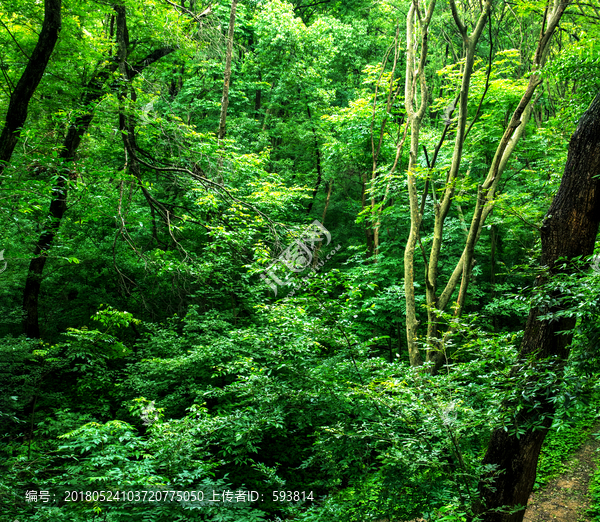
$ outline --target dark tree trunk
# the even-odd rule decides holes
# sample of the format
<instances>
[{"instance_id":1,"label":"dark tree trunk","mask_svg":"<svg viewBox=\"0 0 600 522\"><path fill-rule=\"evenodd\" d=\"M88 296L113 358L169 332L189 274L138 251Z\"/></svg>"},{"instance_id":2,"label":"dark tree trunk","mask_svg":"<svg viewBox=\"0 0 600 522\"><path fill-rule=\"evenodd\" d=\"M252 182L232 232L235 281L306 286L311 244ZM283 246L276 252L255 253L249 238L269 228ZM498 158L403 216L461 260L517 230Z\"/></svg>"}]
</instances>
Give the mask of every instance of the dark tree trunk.
<instances>
[{"instance_id":1,"label":"dark tree trunk","mask_svg":"<svg viewBox=\"0 0 600 522\"><path fill-rule=\"evenodd\" d=\"M93 118L93 112L89 111L81 115L70 125L59 156L63 161L63 170L59 174L56 184L53 188L53 193L48 215L48 224L37 241L34 252L34 256L30 262L23 295L23 307L25 312L24 331L28 338L40 338L39 319L39 296L43 272L47 258L48 250L52 245L67 207L68 178L74 179L77 175L68 169L68 163L73 161L82 138L87 131ZM82 107L90 107L103 95L105 83L118 66L118 62L114 62L108 67L98 72L87 85L82 100ZM127 77L131 80L139 74L148 66L176 50L171 47L166 47L155 50L137 63L129 68ZM123 7L118 13L124 20L125 12Z\"/></svg>"},{"instance_id":2,"label":"dark tree trunk","mask_svg":"<svg viewBox=\"0 0 600 522\"><path fill-rule=\"evenodd\" d=\"M331 179L327 184L328 189L327 190L327 195L325 204L322 216L321 224L324 225L327 212L330 201L331 194L332 192L333 182ZM322 241L316 248L313 257L313 263L312 265L314 269L319 262L319 253L322 246Z\"/></svg>"},{"instance_id":3,"label":"dark tree trunk","mask_svg":"<svg viewBox=\"0 0 600 522\"><path fill-rule=\"evenodd\" d=\"M53 242L67 207L68 177L75 178L74 173L69 173L67 165L74 160L76 151L93 118L93 113L89 112L80 116L70 125L59 156L64 162L63 172L60 172L53 190L52 198L48 213L48 224L40 236L36 244L33 257L30 262L23 297L23 307L26 313L24 327L25 334L30 338L40 338L38 304L42 276L47 257L47 252ZM101 97L101 80L96 76L90 83L83 98L84 106L88 105Z\"/></svg>"},{"instance_id":4,"label":"dark tree trunk","mask_svg":"<svg viewBox=\"0 0 600 522\"><path fill-rule=\"evenodd\" d=\"M34 256L30 263L24 290L24 294L23 307L26 313L24 328L27 337L34 338L39 338L40 334L39 328L38 309L38 304L42 273L47 259L47 249L51 246L63 216L66 209L67 183L66 178L64 173L60 173L56 184L53 190L53 197L49 211L50 222L46 229L41 235L36 245L34 252Z\"/></svg>"},{"instance_id":5,"label":"dark tree trunk","mask_svg":"<svg viewBox=\"0 0 600 522\"><path fill-rule=\"evenodd\" d=\"M549 276L559 273L564 263L556 263L559 258L572 258L592 255L600 221L600 93L582 117L569 145L568 157L560 187L546 216L541 230L542 248L542 264L549 267ZM530 398L531 406L538 401L540 406L534 409L523 408L518 421L521 426L538 425L539 429L534 431L530 428L520 438L499 428L492 435L483 463L498 465L498 471L494 476L493 489L482 483L480 487L482 502L480 509L484 522L522 522L525 508L513 514L488 511L491 509L526 505L534 484L539 453L554 412L554 405L550 400L555 393L550 388ZM540 320L538 316L558 311L558 307L534 308L529 313L519 359L529 361L513 369L513 376L523 372L525 364L529 365L528 374L533 375L552 366L559 380L568 357L572 335L558 333L572 330L575 324L575 318L564 318L557 320ZM546 283L546 278L539 277L535 285ZM534 381L524 380L520 386L533 385ZM507 404L506 409L513 409L515 405Z\"/></svg>"},{"instance_id":6,"label":"dark tree trunk","mask_svg":"<svg viewBox=\"0 0 600 522\"><path fill-rule=\"evenodd\" d=\"M0 136L0 176L10 160L21 133L21 129L26 121L29 103L44 73L58 38L61 27L61 6L62 0L45 0L45 11L43 24L38 41L32 53L27 65L12 94L9 104L4 127Z\"/></svg>"}]
</instances>

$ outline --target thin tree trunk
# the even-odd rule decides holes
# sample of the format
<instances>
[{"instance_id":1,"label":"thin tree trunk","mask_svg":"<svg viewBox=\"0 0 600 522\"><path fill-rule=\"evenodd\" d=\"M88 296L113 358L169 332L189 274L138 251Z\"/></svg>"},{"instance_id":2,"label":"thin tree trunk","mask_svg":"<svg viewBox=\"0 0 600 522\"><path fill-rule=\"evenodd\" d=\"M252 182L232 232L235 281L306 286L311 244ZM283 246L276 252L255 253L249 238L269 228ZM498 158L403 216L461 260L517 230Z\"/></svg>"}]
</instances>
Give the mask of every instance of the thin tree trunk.
<instances>
[{"instance_id":1,"label":"thin tree trunk","mask_svg":"<svg viewBox=\"0 0 600 522\"><path fill-rule=\"evenodd\" d=\"M360 181L361 185L361 207L364 211L366 205L367 189L367 184L368 174L365 170L362 175L359 174ZM373 252L373 231L371 227L367 223L364 228L365 232L366 244L367 250L369 257Z\"/></svg>"},{"instance_id":2,"label":"thin tree trunk","mask_svg":"<svg viewBox=\"0 0 600 522\"><path fill-rule=\"evenodd\" d=\"M377 163L384 137L386 124L388 119L392 103L396 98L399 91L399 87L393 94L393 80L399 52L398 41L399 27L398 25L393 46L387 51L382 62L381 71L375 85L370 129L372 158L371 183L371 192L374 188L376 176ZM376 114L379 86L385 70L392 47L394 51L394 60L390 79L387 102L386 103L386 113L381 123L377 148L375 145L374 130L374 126ZM371 215L369 220L365 220L365 229L367 249L369 255L374 254L375 250L375 231L373 226L374 218L375 195L371 193ZM369 189L367 185L367 173L365 172L362 177L362 181L361 212L365 211L367 196ZM372 259L376 262L376 256Z\"/></svg>"},{"instance_id":3,"label":"thin tree trunk","mask_svg":"<svg viewBox=\"0 0 600 522\"><path fill-rule=\"evenodd\" d=\"M43 24L38 41L32 53L27 65L12 94L9 104L4 127L0 136L0 176L11 158L12 154L20 136L21 130L26 121L29 103L46 69L58 38L61 27L61 6L62 0L45 0L45 11Z\"/></svg>"},{"instance_id":4,"label":"thin tree trunk","mask_svg":"<svg viewBox=\"0 0 600 522\"><path fill-rule=\"evenodd\" d=\"M222 99L220 121L218 135L219 140L222 140L226 134L226 120L229 101L229 90L231 74L231 67L234 30L236 15L236 11L238 0L232 0L230 15L228 35L226 55L226 62L224 76L224 83Z\"/></svg>"},{"instance_id":5,"label":"thin tree trunk","mask_svg":"<svg viewBox=\"0 0 600 522\"><path fill-rule=\"evenodd\" d=\"M24 325L24 330L28 338L40 338L38 304L43 270L47 259L47 251L53 242L66 208L67 190L67 181L65 171L58 174L57 182L53 190L52 199L49 210L49 224L38 240L34 252L34 256L30 263L23 296L23 307L26 313Z\"/></svg>"},{"instance_id":6,"label":"thin tree trunk","mask_svg":"<svg viewBox=\"0 0 600 522\"><path fill-rule=\"evenodd\" d=\"M450 6L455 23L462 37L465 50L465 61L460 92L458 98L459 108L457 128L452 160L446 183L444 194L441 200L434 208L435 216L432 245L428 262L426 268L426 296L428 307L428 323L427 340L430 348L437 348L438 317L435 311L438 305L436 292L437 284L438 267L443 239L444 224L454 199L455 189L460 169L467 127L468 105L468 100L477 45L489 16L491 8L491 0L486 1L473 32L469 35L466 27L458 12L454 0L450 0ZM430 349L427 354L427 361L439 353ZM454 104L450 110L454 110Z\"/></svg>"},{"instance_id":7,"label":"thin tree trunk","mask_svg":"<svg viewBox=\"0 0 600 522\"><path fill-rule=\"evenodd\" d=\"M262 95L262 88L258 88L256 91L255 96L255 102L254 107L255 119L258 121L260 114L262 99L261 101ZM259 70L258 75L259 82L262 82L262 75L260 71Z\"/></svg>"},{"instance_id":8,"label":"thin tree trunk","mask_svg":"<svg viewBox=\"0 0 600 522\"><path fill-rule=\"evenodd\" d=\"M496 296L496 263L497 251L499 239L498 227L494 224L495 225L491 225L490 232L490 262L491 272L490 276L491 294L492 302ZM494 332L498 331L498 323L497 316L498 315L494 314L493 319L493 328Z\"/></svg>"},{"instance_id":9,"label":"thin tree trunk","mask_svg":"<svg viewBox=\"0 0 600 522\"><path fill-rule=\"evenodd\" d=\"M570 143L568 157L560 187L547 213L541 230L542 248L542 266L548 266L550 276L564 270L564 261L556 262L561 258L570 259L592 255L600 221L600 93L582 117ZM522 407L519 416L520 426L540 425L541 429L534 430L530 428L518 438L511 430L497 429L492 435L483 464L497 464L499 471L493 474L493 489L482 482L480 489L482 496L481 512L485 522L522 522L525 509L511 515L487 511L507 506L526 505L535 480L538 456L555 410L552 394L546 388L527 400L531 406L539 402L540 408ZM532 386L539 373L552 369L556 374L556 383L560 382L570 349L575 318L542 319L538 317L560 310L557 305L530 310L519 357L528 367L526 373L522 363L513 369L513 376L525 373L530 376L521 382L521 387ZM546 282L548 277L539 277L536 282L538 286ZM508 404L504 407L511 412L518 405Z\"/></svg>"},{"instance_id":10,"label":"thin tree trunk","mask_svg":"<svg viewBox=\"0 0 600 522\"><path fill-rule=\"evenodd\" d=\"M428 339L432 340L428 354L428 361L433 361L432 372L437 372L443 362L444 356L444 346L454 330L454 324L447 330L441 341L434 341L440 337L437 321L437 317L447 306L456 287L460 284L454 316L459 317L463 310L474 260L474 251L486 220L495 205L494 197L501 176L513 151L520 140L532 113L534 102L533 97L536 89L542 82L539 70L544 65L548 52L551 39L565 10L572 0L554 0L553 8L545 13L542 28L533 62L533 70L527 87L507 126L506 130L497 148L491 167L485 180L478 188L476 203L463 253L439 298L435 294L436 269L430 262L429 271L430 280L426 289L433 287L433 293L427 300L433 313L430 317L428 328ZM434 233L434 248L436 242Z\"/></svg>"},{"instance_id":11,"label":"thin tree trunk","mask_svg":"<svg viewBox=\"0 0 600 522\"><path fill-rule=\"evenodd\" d=\"M396 146L396 153L394 163L388 174L389 178L386 187L383 199L376 212L376 217L373 230L374 250L374 262L377 263L377 259L380 247L380 240L381 218L382 212L387 201L392 180L392 176L396 170L399 160L400 159L406 138L409 124L405 123L404 126L403 136Z\"/></svg>"},{"instance_id":12,"label":"thin tree trunk","mask_svg":"<svg viewBox=\"0 0 600 522\"><path fill-rule=\"evenodd\" d=\"M390 75L386 105L386 112L381 124L377 146L375 144L373 129L376 114L377 98L379 83L384 73L387 60L387 55L384 60L380 76L376 85L373 107L371 125L372 170L371 179L371 224L373 232L373 262L377 263L379 251L379 233L381 222L381 213L389 192L390 181L386 184L386 188L383 199L376 209L375 185L377 177L377 167L387 123L392 107L400 91L401 86L400 82L394 92L393 88L400 50L398 43L400 27L398 24L393 46L394 50L394 56L392 68ZM398 156L402 148L397 146L396 159L390 173L390 177L397 164ZM407 126L405 126L405 131L402 144L406 135Z\"/></svg>"},{"instance_id":13,"label":"thin tree trunk","mask_svg":"<svg viewBox=\"0 0 600 522\"><path fill-rule=\"evenodd\" d=\"M333 186L333 180L331 180L326 184L328 185L328 189L325 206L323 211L321 224L324 224L329 204ZM323 243L319 243L319 247L321 244Z\"/></svg>"},{"instance_id":14,"label":"thin tree trunk","mask_svg":"<svg viewBox=\"0 0 600 522\"><path fill-rule=\"evenodd\" d=\"M425 64L427 59L429 26L436 1L431 0L428 6L426 16L419 12L419 6L415 1L411 4L407 17L407 47L405 89L405 107L411 130L411 135L407 179L410 213L410 230L404 254L404 282L406 305L406 333L410 364L414 366L420 365L422 361L417 342L417 332L419 324L416 313L415 289L414 284L414 251L418 240L421 221L415 175L419 150L419 134L422 121L428 101L428 92L425 75ZM418 33L420 29L420 56L418 61L415 54L415 43ZM417 81L420 87L420 98L417 109L417 98L416 91ZM415 28L415 20L419 24Z\"/></svg>"}]
</instances>

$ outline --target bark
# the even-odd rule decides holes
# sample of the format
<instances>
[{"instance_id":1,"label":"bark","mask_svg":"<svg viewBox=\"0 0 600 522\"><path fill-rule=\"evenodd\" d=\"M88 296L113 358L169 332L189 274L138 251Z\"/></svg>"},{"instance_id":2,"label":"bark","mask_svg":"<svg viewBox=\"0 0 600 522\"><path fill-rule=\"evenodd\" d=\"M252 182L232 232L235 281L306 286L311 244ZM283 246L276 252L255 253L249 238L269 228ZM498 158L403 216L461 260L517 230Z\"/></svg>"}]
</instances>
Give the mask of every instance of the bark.
<instances>
[{"instance_id":1,"label":"bark","mask_svg":"<svg viewBox=\"0 0 600 522\"><path fill-rule=\"evenodd\" d=\"M544 284L547 279L563 270L564 262L556 263L559 258L569 258L592 255L600 221L600 93L582 117L570 143L568 157L560 187L547 213L541 230L542 248L542 265L549 267L548 276L538 278L536 285ZM513 514L488 511L503 507L526 506L535 480L538 456L555 410L550 390L541 390L530 400L532 404L539 402L539 408L524 408L519 418L520 426L538 425L542 428L534 431L530 428L518 439L510 430L496 429L491 438L483 463L497 465L499 471L494 474L493 488L488 487L483 481L480 487L482 503L479 509L485 522L522 522L525 508ZM575 325L575 318L563 318L556 320L540 320L539 316L560 310L556 305L530 310L519 358L528 362L513 368L513 375L519 375L526 363L529 367L527 374L535 374L535 370L545 371L552 365L559 383L569 353L572 336L570 332ZM506 403L505 408L510 412L516 405ZM521 387L534 384L529 380L522 382Z\"/></svg>"},{"instance_id":2,"label":"bark","mask_svg":"<svg viewBox=\"0 0 600 522\"><path fill-rule=\"evenodd\" d=\"M361 201L362 209L364 209L366 205L367 191L367 184L368 174L365 170L360 176L361 190ZM373 253L373 231L371 227L366 224L364 229L367 249L368 256Z\"/></svg>"},{"instance_id":3,"label":"bark","mask_svg":"<svg viewBox=\"0 0 600 522\"><path fill-rule=\"evenodd\" d=\"M543 24L533 62L533 68L528 85L517 107L514 111L496 151L492 164L485 180L478 188L474 212L462 255L439 298L436 295L437 261L442 238L441 234L442 220L440 230L434 230L434 243L430 260L427 285L429 310L428 341L429 345L428 360L433 362L432 373L438 372L444 358L444 348L455 327L451 326L442 337L437 318L440 312L444 311L459 283L459 290L453 315L458 318L462 313L467 294L472 268L474 264L474 252L485 222L495 204L494 199L499 180L516 146L520 140L531 116L534 104L533 98L537 88L543 82L539 73L545 62L551 39L566 8L572 0L563 1L555 0L552 9L544 14ZM442 201L440 210L436 209L436 228L438 225L438 212L445 218L447 211ZM460 20L455 16L460 32ZM453 183L449 188L453 192ZM434 249L438 250L434 258Z\"/></svg>"},{"instance_id":4,"label":"bark","mask_svg":"<svg viewBox=\"0 0 600 522\"><path fill-rule=\"evenodd\" d=\"M23 326L24 332L29 338L40 338L39 317L39 296L44 269L47 259L48 251L52 245L67 207L68 185L69 178L74 179L77 175L70 169L69 164L74 161L77 150L83 137L87 131L94 115L92 111L88 111L77 117L70 126L65 137L59 156L62 160L62 170L58 173L57 182L53 188L52 197L48 213L48 224L36 243L33 255L29 265L23 296L23 306L25 313L25 317ZM82 97L82 107L91 107L105 92L104 85L118 66L118 62L113 62L109 67L102 69L90 80ZM127 73L130 80L142 72L145 68L161 58L173 52L176 48L170 47L164 47L154 51L131 67ZM125 14L124 7L114 6L117 13L117 23L124 23L123 18Z\"/></svg>"},{"instance_id":5,"label":"bark","mask_svg":"<svg viewBox=\"0 0 600 522\"><path fill-rule=\"evenodd\" d=\"M371 186L372 195L371 198L371 221L373 229L373 262L377 263L380 245L379 240L380 236L379 234L381 223L381 213L389 192L390 181L386 185L386 190L383 199L377 206L374 192L377 175L377 167L387 123L390 115L392 106L395 102L401 87L400 82L396 89L393 88L395 77L396 68L400 54L399 41L399 32L400 28L398 24L393 46L394 50L394 56L392 68L390 75L386 105L386 112L381 124L377 146L375 144L373 130L376 112L377 96L379 81L376 86L371 123L371 139L372 157L373 161L372 165ZM381 80L384 72L387 59L384 61L379 80ZM397 147L396 157L401 152L402 146ZM396 160L391 173L395 170ZM404 137L406 136L406 125Z\"/></svg>"},{"instance_id":6,"label":"bark","mask_svg":"<svg viewBox=\"0 0 600 522\"><path fill-rule=\"evenodd\" d=\"M150 209L153 220L153 237L158 242L158 237L155 216L155 211L163 221L173 245L187 255L174 235L172 223L173 219L184 220L175 214L169 206L155 199L144 185L142 181L142 163L137 155L140 151L136 141L135 126L136 119L132 111L127 111L127 104L137 101L135 89L131 86L132 70L127 64L127 32L125 7L121 7L118 11L116 34L117 50L117 65L122 79L118 93L119 107L119 130L121 135L125 153L125 167L134 176L141 191ZM143 254L137 250L131 238L126 229L125 219L121 212L119 203L117 223L119 229L119 233L139 257L143 259ZM115 249L117 234L113 243L113 260L115 268L120 276L125 288L127 287L124 274L117 267ZM169 247L168 243L165 248Z\"/></svg>"},{"instance_id":7,"label":"bark","mask_svg":"<svg viewBox=\"0 0 600 522\"><path fill-rule=\"evenodd\" d=\"M491 225L490 234L490 274L491 296L492 300L494 300L496 296L496 262L497 252L500 241L500 237L498 233L498 228L496 224ZM493 316L493 330L498 332L498 320L496 315Z\"/></svg>"},{"instance_id":8,"label":"bark","mask_svg":"<svg viewBox=\"0 0 600 522\"><path fill-rule=\"evenodd\" d=\"M259 88L256 90L255 97L255 102L254 106L255 118L257 121L260 117L261 103L262 103L261 99L262 97L262 90L263 89ZM258 73L258 78L259 82L262 82L262 76L260 70Z\"/></svg>"},{"instance_id":9,"label":"bark","mask_svg":"<svg viewBox=\"0 0 600 522\"><path fill-rule=\"evenodd\" d=\"M231 74L231 67L234 30L236 15L236 11L238 0L233 0L231 6L226 54L226 62L224 76L224 83L222 99L220 121L218 135L219 140L223 139L226 134L226 120L229 101L229 89Z\"/></svg>"},{"instance_id":10,"label":"bark","mask_svg":"<svg viewBox=\"0 0 600 522\"><path fill-rule=\"evenodd\" d=\"M419 324L416 313L414 278L414 253L419 234L421 219L415 177L419 148L419 134L428 99L428 92L424 70L427 57L429 26L435 5L435 0L430 1L426 15L423 17L416 2L412 3L407 16L407 47L405 89L405 107L411 131L407 182L410 212L410 229L404 255L404 284L406 304L406 333L410 364L414 366L420 365L422 361L417 342L417 332ZM415 43L420 32L420 56L417 62L415 50ZM420 99L418 108L416 108L417 98L416 93L417 81L420 87ZM415 28L415 21L419 23Z\"/></svg>"},{"instance_id":11,"label":"bark","mask_svg":"<svg viewBox=\"0 0 600 522\"><path fill-rule=\"evenodd\" d=\"M454 21L462 37L465 50L465 61L460 92L458 98L459 108L456 135L451 165L442 199L434 208L435 217L433 235L433 240L428 263L426 267L426 294L428 309L428 324L427 341L430 349L427 354L427 360L431 361L439 352L431 348L438 348L437 335L438 325L437 309L438 305L436 292L438 267L443 237L444 224L454 199L456 185L463 155L463 149L467 127L468 101L477 45L489 16L491 8L491 0L486 1L473 32L469 35L456 7L454 0L450 0L450 5Z\"/></svg>"},{"instance_id":12,"label":"bark","mask_svg":"<svg viewBox=\"0 0 600 522\"><path fill-rule=\"evenodd\" d=\"M20 136L21 130L26 120L30 101L43 76L58 38L61 27L61 6L62 0L45 0L45 11L43 23L39 38L26 67L11 96L8 108L4 127L0 136L0 176L11 158L12 154Z\"/></svg>"},{"instance_id":13,"label":"bark","mask_svg":"<svg viewBox=\"0 0 600 522\"><path fill-rule=\"evenodd\" d=\"M388 200L389 192L392 180L392 176L395 172L402 153L408 130L408 125L405 123L402 137L396 145L396 153L394 162L388 174L389 178L385 190L383 199L376 211L375 220L373 230L374 260L376 264L380 247L380 239L381 220L382 212Z\"/></svg>"}]
</instances>

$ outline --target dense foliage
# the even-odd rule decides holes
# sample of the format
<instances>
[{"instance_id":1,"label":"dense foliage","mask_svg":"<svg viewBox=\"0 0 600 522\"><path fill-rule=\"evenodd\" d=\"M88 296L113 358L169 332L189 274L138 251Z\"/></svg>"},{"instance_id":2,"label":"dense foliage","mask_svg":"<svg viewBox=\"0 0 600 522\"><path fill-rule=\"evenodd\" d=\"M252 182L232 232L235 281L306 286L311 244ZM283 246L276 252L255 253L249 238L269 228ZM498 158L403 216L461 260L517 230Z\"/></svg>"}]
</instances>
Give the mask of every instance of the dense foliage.
<instances>
[{"instance_id":1,"label":"dense foliage","mask_svg":"<svg viewBox=\"0 0 600 522\"><path fill-rule=\"evenodd\" d=\"M0 182L0 363L0 511L13 520L100 521L151 520L272 521L467 520L478 498L478 485L491 470L480 464L492 431L498 427L524 434L520 411L534 408L540 389L557 404L552 430L590 428L597 413L599 264L584 258L545 286L530 286L541 272L539 227L560 182L570 138L580 117L600 89L600 13L593 5L569 3L539 65L534 58L549 7L539 0L491 1L488 20L475 48L466 104L458 104L469 54L451 13L455 2L260 0L237 1L229 90L223 88L232 2L64 0L60 35ZM551 362L533 376L513 370L528 308L560 300L561 314L578 318L570 357L563 374ZM0 118L4 119L17 84L37 42L44 15L44 3L3 0L0 4ZM513 114L533 76L540 79L528 115L489 196L490 210L475 224L479 194ZM173 497L172 501L64 501L70 491L123 491L219 493L221 503ZM539 481L559 468L557 456L577 443L554 434L541 461ZM423 24L408 35L407 19L418 5L423 17L431 4L428 56L417 73ZM470 34L485 9L477 2L463 2L457 10ZM407 265L412 265L416 335L406 334L412 306L407 293ZM452 203L437 235L440 204L448 193ZM256 492L261 497L224 502L225 493ZM425 107L418 129L408 103ZM411 187L416 187L421 218L414 220ZM461 265L463 284L446 286ZM50 492L48 503L25 493ZM465 134L457 164L455 138ZM222 140L216 133L225 116L227 133ZM469 255L469 233L479 228ZM414 254L406 255L414 236Z\"/></svg>"}]
</instances>

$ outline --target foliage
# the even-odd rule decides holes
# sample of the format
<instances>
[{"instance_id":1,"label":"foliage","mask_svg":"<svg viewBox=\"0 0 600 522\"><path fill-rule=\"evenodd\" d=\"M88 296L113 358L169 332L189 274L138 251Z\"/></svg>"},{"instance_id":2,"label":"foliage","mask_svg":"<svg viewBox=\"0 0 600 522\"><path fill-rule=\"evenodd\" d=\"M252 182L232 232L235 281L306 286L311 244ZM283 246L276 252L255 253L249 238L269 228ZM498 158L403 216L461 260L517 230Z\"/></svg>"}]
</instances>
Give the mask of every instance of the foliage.
<instances>
[{"instance_id":1,"label":"foliage","mask_svg":"<svg viewBox=\"0 0 600 522\"><path fill-rule=\"evenodd\" d=\"M565 261L561 274L543 287L530 287L540 268L539 226L559 183L575 123L598 89L599 38L589 5L567 13L550 48L531 119L502 176L490 215L476 247L463 314L456 317L457 291L438 321L451 332L437 342L445 360L439 373L408 366L404 266L410 222L406 173L411 132L404 104L407 1L239 1L236 17L226 139L217 139L223 92L223 69L231 2L124 2L83 4L64 0L61 36L33 100L19 142L0 182L0 510L12 520L159 520L261 521L472 520L480 482L494 470L480 464L492 430L501 427L522 434L519 412L540 408L534 399L542 392L557 406L539 465L538 486L562 469L562 458L581 443L596 414L599 367L597 332L600 281L595 260ZM447 279L460 258L480 186L491 165L496 147L528 82L544 3L520 2L498 7L477 48L466 113L470 128L440 251L439 276ZM452 109L466 64L448 5L437 3L425 73L431 102L424 115L415 159L416 183L423 195L423 224L415 257L415 274L429 262L422 253L434 243L433 224L450 166L457 125ZM12 92L36 44L44 3L7 1L0 8L0 116L5 119ZM571 357L564 370L551 361L514 373L524 320L530 306L562 308L555 316L577 319ZM260 500L229 503L64 501L65 491L145 491L259 492ZM286 256L316 218L327 230L332 242L305 252L303 271L294 272ZM37 310L40 338L23 336L24 303L38 281ZM415 279L417 316L423 327L427 323L426 279ZM125 7L125 62L119 62L118 6ZM25 491L51 491L59 502L27 502ZM278 295L260 279L277 263ZM77 127L83 132L69 159L64 145ZM272 492L304 492L284 501ZM376 256L372 236L377 226L380 245ZM427 338L418 338L419 349L430 350ZM64 201L67 209L59 218L54 209ZM468 26L477 12L463 12Z\"/></svg>"},{"instance_id":2,"label":"foliage","mask_svg":"<svg viewBox=\"0 0 600 522\"><path fill-rule=\"evenodd\" d=\"M588 439L591 433L590 429L594 427L598 419L598 406L596 400L591 405L568 422L555 431L551 431L544 442L539 461L537 471L536 483L535 487L539 488L545 485L557 475L569 469L566 466L566 462L571 455Z\"/></svg>"},{"instance_id":3,"label":"foliage","mask_svg":"<svg viewBox=\"0 0 600 522\"><path fill-rule=\"evenodd\" d=\"M596 457L595 461L597 466L595 471L591 479L589 488L590 498L591 496L590 508L586 514L591 517L592 522L597 522L600 518L600 472L598 466L598 460ZM596 437L599 435L595 433Z\"/></svg>"}]
</instances>

